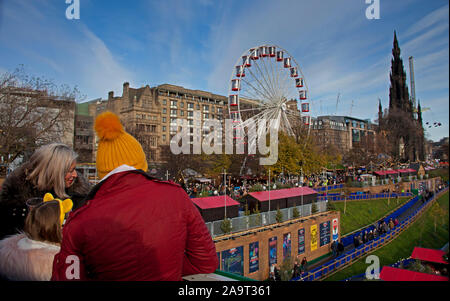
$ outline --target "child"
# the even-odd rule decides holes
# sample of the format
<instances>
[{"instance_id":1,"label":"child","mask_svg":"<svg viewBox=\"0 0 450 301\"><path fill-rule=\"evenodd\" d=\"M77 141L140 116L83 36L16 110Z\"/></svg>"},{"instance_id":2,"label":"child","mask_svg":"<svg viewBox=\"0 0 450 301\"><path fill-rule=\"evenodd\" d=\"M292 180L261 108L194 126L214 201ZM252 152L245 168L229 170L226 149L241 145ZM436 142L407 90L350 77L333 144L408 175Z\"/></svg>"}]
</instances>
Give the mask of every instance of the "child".
<instances>
[{"instance_id":1,"label":"child","mask_svg":"<svg viewBox=\"0 0 450 301\"><path fill-rule=\"evenodd\" d=\"M10 280L21 281L49 281L52 274L52 268L54 257L60 250L60 245L62 238L62 222L61 217L71 209L60 205L61 201L57 200L50 200L52 201L43 202L30 209L25 221L24 232L6 238L0 241L0 276Z\"/></svg>"}]
</instances>

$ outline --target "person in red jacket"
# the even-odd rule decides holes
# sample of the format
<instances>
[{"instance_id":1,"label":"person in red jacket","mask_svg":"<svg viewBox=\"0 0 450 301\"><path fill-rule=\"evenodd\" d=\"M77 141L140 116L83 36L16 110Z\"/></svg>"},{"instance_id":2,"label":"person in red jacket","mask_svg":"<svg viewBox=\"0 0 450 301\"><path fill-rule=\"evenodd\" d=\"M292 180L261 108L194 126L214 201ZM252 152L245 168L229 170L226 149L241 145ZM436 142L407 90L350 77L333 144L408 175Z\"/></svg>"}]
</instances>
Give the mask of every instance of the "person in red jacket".
<instances>
[{"instance_id":1,"label":"person in red jacket","mask_svg":"<svg viewBox=\"0 0 450 301\"><path fill-rule=\"evenodd\" d=\"M215 246L202 217L184 190L177 184L155 179L146 174L147 166L145 155L139 142L123 130L119 118L111 112L106 112L99 115L95 122L95 129L100 139L97 154L97 171L101 181L91 191L85 200L85 204L70 215L64 226L61 250L54 258L52 280L147 280L151 281L158 280L171 281L182 280L182 276L201 273L212 273L218 268L218 261Z\"/></svg>"}]
</instances>

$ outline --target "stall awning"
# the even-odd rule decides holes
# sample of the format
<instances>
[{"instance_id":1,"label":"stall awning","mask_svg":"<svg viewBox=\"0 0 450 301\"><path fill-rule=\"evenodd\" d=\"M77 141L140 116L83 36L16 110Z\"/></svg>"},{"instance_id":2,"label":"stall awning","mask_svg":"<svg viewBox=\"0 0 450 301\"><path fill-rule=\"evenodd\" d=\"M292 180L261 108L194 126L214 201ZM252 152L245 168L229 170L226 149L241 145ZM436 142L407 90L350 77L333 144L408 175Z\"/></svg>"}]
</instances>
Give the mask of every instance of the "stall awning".
<instances>
[{"instance_id":1,"label":"stall awning","mask_svg":"<svg viewBox=\"0 0 450 301\"><path fill-rule=\"evenodd\" d=\"M268 201L269 199L269 195L271 200L279 199L283 199L293 197L297 197L303 195L307 195L316 194L318 193L314 190L310 188L306 187L297 187L295 188L281 189L277 190L266 191L252 192L248 194L260 201Z\"/></svg>"},{"instance_id":2,"label":"stall awning","mask_svg":"<svg viewBox=\"0 0 450 301\"><path fill-rule=\"evenodd\" d=\"M429 262L439 263L448 264L443 258L443 256L447 253L441 250L429 249L425 248L415 247L412 253L411 258Z\"/></svg>"},{"instance_id":3,"label":"stall awning","mask_svg":"<svg viewBox=\"0 0 450 301\"><path fill-rule=\"evenodd\" d=\"M387 281L449 281L449 278L447 277L423 273L396 268L386 266L382 268L380 275L380 279Z\"/></svg>"},{"instance_id":4,"label":"stall awning","mask_svg":"<svg viewBox=\"0 0 450 301\"><path fill-rule=\"evenodd\" d=\"M416 172L416 170L409 168L407 169L398 169L397 171L401 173L405 173Z\"/></svg>"},{"instance_id":5,"label":"stall awning","mask_svg":"<svg viewBox=\"0 0 450 301\"><path fill-rule=\"evenodd\" d=\"M380 171L375 171L374 173L377 175L381 176L394 174L398 174L399 172L396 170L382 170Z\"/></svg>"},{"instance_id":6,"label":"stall awning","mask_svg":"<svg viewBox=\"0 0 450 301\"><path fill-rule=\"evenodd\" d=\"M234 206L239 205L239 202L235 201L235 200L228 196L210 196L212 197L192 198L191 199L199 208L204 209L218 208L228 206Z\"/></svg>"}]
</instances>

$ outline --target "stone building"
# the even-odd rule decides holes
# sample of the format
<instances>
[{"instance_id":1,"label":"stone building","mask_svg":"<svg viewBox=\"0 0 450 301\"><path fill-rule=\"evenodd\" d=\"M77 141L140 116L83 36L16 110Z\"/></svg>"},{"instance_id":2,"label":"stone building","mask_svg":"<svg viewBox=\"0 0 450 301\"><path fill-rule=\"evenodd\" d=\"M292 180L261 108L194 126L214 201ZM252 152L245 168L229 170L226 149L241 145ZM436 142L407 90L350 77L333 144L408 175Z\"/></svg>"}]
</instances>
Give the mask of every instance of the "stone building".
<instances>
[{"instance_id":1,"label":"stone building","mask_svg":"<svg viewBox=\"0 0 450 301\"><path fill-rule=\"evenodd\" d=\"M401 162L413 162L425 160L425 142L420 103L417 108L414 107L413 102L409 95L406 78L406 74L400 54L401 53L396 33L394 31L394 38L392 54L390 77L389 102L389 110L387 116L383 116L382 112L381 103L379 106L379 123L380 125L379 132L386 132L389 138L390 152L393 157ZM417 118L415 118L415 112L417 112Z\"/></svg>"},{"instance_id":2,"label":"stone building","mask_svg":"<svg viewBox=\"0 0 450 301\"><path fill-rule=\"evenodd\" d=\"M208 130L194 124L194 112L199 112L201 125L205 120L216 119L222 121L222 126L228 115L228 98L223 96L204 91L187 89L180 86L165 84L153 87L147 85L140 88L131 88L128 82L124 82L122 96L115 96L113 91L109 92L107 100L98 99L78 105L76 139L81 144L75 143L76 152L82 153L91 152L91 162L95 161L96 138L93 132L88 132L85 127L90 125L98 114L106 110L112 111L118 115L123 123L126 130L135 137L142 145L146 153L149 163L160 164L164 162L164 146L169 146L171 139L179 129L176 123L177 118L187 120L190 137L194 136L194 131L203 136L208 134ZM241 110L257 106L255 101L241 99ZM89 135L93 135L92 139L88 138ZM86 158L90 157L86 153Z\"/></svg>"},{"instance_id":3,"label":"stone building","mask_svg":"<svg viewBox=\"0 0 450 301\"><path fill-rule=\"evenodd\" d=\"M333 145L343 154L356 147L367 149L369 151L374 151L375 135L375 131L370 121L347 116L319 116L312 119L311 134L315 139L317 144L325 147L329 145Z\"/></svg>"}]
</instances>

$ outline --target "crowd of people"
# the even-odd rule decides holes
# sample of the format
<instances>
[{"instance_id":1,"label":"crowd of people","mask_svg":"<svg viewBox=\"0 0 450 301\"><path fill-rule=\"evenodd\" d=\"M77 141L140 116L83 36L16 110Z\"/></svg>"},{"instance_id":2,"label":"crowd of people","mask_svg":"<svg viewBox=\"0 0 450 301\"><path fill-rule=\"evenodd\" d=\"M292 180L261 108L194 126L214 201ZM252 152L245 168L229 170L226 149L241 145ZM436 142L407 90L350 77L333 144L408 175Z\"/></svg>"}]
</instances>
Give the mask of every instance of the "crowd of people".
<instances>
[{"instance_id":1,"label":"crowd of people","mask_svg":"<svg viewBox=\"0 0 450 301\"><path fill-rule=\"evenodd\" d=\"M290 278L290 280L295 279L299 277L304 273L308 272L308 262L305 256L302 260L301 257L302 256L298 255L294 262L292 269L289 272ZM278 264L273 264L270 266L269 275L269 281L282 281L281 273L282 273L280 268ZM283 271L287 274L288 271ZM289 280L289 279L285 279L285 280Z\"/></svg>"},{"instance_id":2,"label":"crowd of people","mask_svg":"<svg viewBox=\"0 0 450 301\"><path fill-rule=\"evenodd\" d=\"M244 196L253 191L262 191L303 186L313 188L326 185L332 185L344 183L345 176L340 174L329 174L324 177L323 174L314 174L304 178L302 183L298 177L285 178L281 176L271 179L270 188L268 178L262 178L244 179L233 177L227 181L226 185L222 182L216 184L208 182L209 183L201 183L193 179L186 179L182 185L189 196L193 198L198 197L217 196L226 194L236 200Z\"/></svg>"},{"instance_id":3,"label":"crowd of people","mask_svg":"<svg viewBox=\"0 0 450 301\"><path fill-rule=\"evenodd\" d=\"M69 146L57 143L42 146L35 151L31 158L8 176L2 186L0 194L0 278L8 280L181 280L184 275L214 272L219 264L214 243L202 217L184 190L178 185L150 177L147 173L148 168L145 154L139 142L124 130L118 116L109 111L96 116L95 130L99 140L96 162L97 171L101 181L92 188L76 171L77 155Z\"/></svg>"},{"instance_id":4,"label":"crowd of people","mask_svg":"<svg viewBox=\"0 0 450 301\"><path fill-rule=\"evenodd\" d=\"M363 244L391 231L395 227L399 224L399 222L397 218L393 219L391 217L387 223L386 220L381 220L377 223L374 226L373 230L368 230L370 231L365 230L364 233L360 233L359 235L355 235L353 238L353 243L355 248L356 248Z\"/></svg>"}]
</instances>

